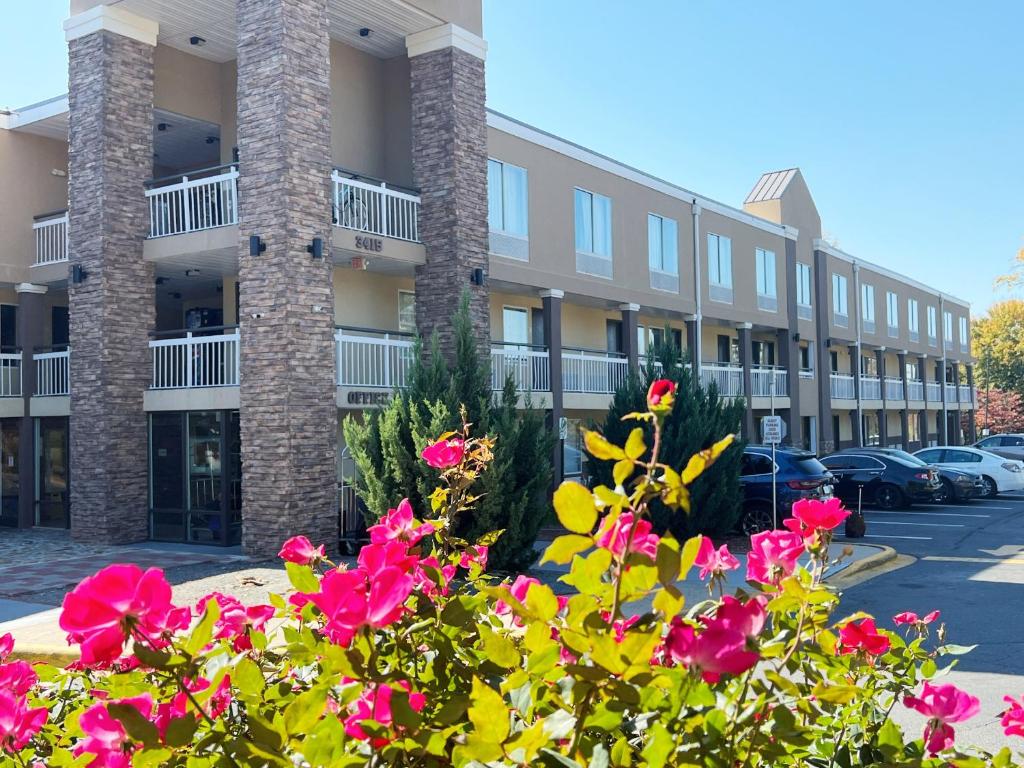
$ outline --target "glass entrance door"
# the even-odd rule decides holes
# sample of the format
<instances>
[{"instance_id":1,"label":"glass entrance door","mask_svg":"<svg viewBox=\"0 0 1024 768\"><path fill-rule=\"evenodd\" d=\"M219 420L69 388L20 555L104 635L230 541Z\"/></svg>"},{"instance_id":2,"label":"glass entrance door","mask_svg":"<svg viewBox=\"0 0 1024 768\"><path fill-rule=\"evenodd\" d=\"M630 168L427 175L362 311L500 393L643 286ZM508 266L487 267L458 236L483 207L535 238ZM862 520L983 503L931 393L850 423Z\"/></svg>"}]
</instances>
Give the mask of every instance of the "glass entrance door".
<instances>
[{"instance_id":1,"label":"glass entrance door","mask_svg":"<svg viewBox=\"0 0 1024 768\"><path fill-rule=\"evenodd\" d=\"M68 419L64 417L37 418L36 427L37 465L38 469L36 495L36 525L43 527L68 528L69 522Z\"/></svg>"},{"instance_id":2,"label":"glass entrance door","mask_svg":"<svg viewBox=\"0 0 1024 768\"><path fill-rule=\"evenodd\" d=\"M19 515L19 494L20 486L19 467L20 419L2 419L0 423L0 499L0 525L17 526Z\"/></svg>"}]
</instances>

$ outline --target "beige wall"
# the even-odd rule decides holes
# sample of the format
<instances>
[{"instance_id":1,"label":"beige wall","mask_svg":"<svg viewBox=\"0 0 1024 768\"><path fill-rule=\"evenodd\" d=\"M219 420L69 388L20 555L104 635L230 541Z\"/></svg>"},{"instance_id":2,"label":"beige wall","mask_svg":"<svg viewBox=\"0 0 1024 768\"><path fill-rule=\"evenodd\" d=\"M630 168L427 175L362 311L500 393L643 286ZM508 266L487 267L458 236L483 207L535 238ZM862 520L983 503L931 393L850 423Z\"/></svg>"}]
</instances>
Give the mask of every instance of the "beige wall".
<instances>
[{"instance_id":1,"label":"beige wall","mask_svg":"<svg viewBox=\"0 0 1024 768\"><path fill-rule=\"evenodd\" d=\"M413 290L413 278L390 276L372 272L336 267L334 271L334 308L336 324L389 331L398 331L398 290Z\"/></svg>"},{"instance_id":2,"label":"beige wall","mask_svg":"<svg viewBox=\"0 0 1024 768\"><path fill-rule=\"evenodd\" d=\"M233 100L225 104L222 85L223 67L218 63L192 55L165 45L157 45L154 52L154 107L222 125L225 113L234 110Z\"/></svg>"}]
</instances>

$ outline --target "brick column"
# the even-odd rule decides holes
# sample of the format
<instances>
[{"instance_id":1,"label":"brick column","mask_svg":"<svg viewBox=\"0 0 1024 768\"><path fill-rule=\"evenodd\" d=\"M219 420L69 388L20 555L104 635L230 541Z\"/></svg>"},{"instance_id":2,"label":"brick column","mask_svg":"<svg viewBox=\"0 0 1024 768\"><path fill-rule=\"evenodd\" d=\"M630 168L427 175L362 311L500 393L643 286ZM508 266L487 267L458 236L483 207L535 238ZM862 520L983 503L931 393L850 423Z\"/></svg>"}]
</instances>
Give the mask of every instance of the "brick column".
<instances>
[{"instance_id":1,"label":"brick column","mask_svg":"<svg viewBox=\"0 0 1024 768\"><path fill-rule=\"evenodd\" d=\"M849 348L850 352L850 367L854 380L855 399L857 406L851 415L852 435L853 446L858 447L863 447L863 442L861 412L859 405L861 400L861 372L860 349L859 345L851 344Z\"/></svg>"},{"instance_id":2,"label":"brick column","mask_svg":"<svg viewBox=\"0 0 1024 768\"><path fill-rule=\"evenodd\" d=\"M332 270L329 258L314 259L307 249L315 237L330 242L331 212L328 189L330 172L329 44L326 0L238 0L238 122L240 219L239 284L241 345L240 423L243 472L243 548L250 555L274 555L283 540L298 533L336 550L338 539L336 462L337 436ZM260 237L266 251L250 255L250 236Z\"/></svg>"},{"instance_id":3,"label":"brick column","mask_svg":"<svg viewBox=\"0 0 1024 768\"><path fill-rule=\"evenodd\" d=\"M85 270L81 283L69 283L70 337L74 352L70 362L70 422L71 530L75 539L108 543L139 541L148 536L147 422L142 396L150 381L148 334L155 324L154 268L142 258L143 238L149 226L143 183L152 176L153 84L153 55L158 24L113 6L97 6L65 21L65 30L69 45L69 250L71 264Z\"/></svg>"},{"instance_id":4,"label":"brick column","mask_svg":"<svg viewBox=\"0 0 1024 768\"><path fill-rule=\"evenodd\" d=\"M885 348L883 347L875 350L876 362L880 387L880 392L882 403L882 409L878 411L879 431L879 446L888 448L887 412L888 405L887 401L886 382Z\"/></svg>"},{"instance_id":5,"label":"brick column","mask_svg":"<svg viewBox=\"0 0 1024 768\"><path fill-rule=\"evenodd\" d=\"M752 409L752 328L751 323L742 323L737 325L740 360L742 367L742 377L745 406L745 411L743 423L743 438L749 442L755 442L759 439L755 427Z\"/></svg>"},{"instance_id":6,"label":"brick column","mask_svg":"<svg viewBox=\"0 0 1024 768\"><path fill-rule=\"evenodd\" d=\"M486 274L488 258L487 195L487 148L484 69L486 45L482 39L450 23L410 35L406 40L410 62L412 117L412 157L415 182L421 191L422 201L419 214L419 233L426 250L426 263L415 269L417 324L420 334L427 340L436 332L442 350L450 360L454 356L452 311L464 290L469 292L470 318L482 352L486 356L490 335L489 299L487 286L473 277Z\"/></svg>"},{"instance_id":7,"label":"brick column","mask_svg":"<svg viewBox=\"0 0 1024 768\"><path fill-rule=\"evenodd\" d=\"M550 413L550 426L557 439L560 421L564 414L562 376L562 336L561 313L564 292L556 289L541 291L544 332L544 342L548 351L550 385L552 405ZM563 455L563 440L556 439L552 457L553 475L553 482L556 487L564 478Z\"/></svg>"},{"instance_id":8,"label":"brick column","mask_svg":"<svg viewBox=\"0 0 1024 768\"><path fill-rule=\"evenodd\" d=\"M36 369L33 358L33 351L45 343L43 332L45 317L45 305L44 298L48 286L22 283L14 286L18 298L17 321L17 342L22 354L21 379L24 410L19 429L19 459L18 474L19 480L18 527L32 527L35 521L35 498L36 474L34 421L30 414L30 402L36 387Z\"/></svg>"},{"instance_id":9,"label":"brick column","mask_svg":"<svg viewBox=\"0 0 1024 768\"><path fill-rule=\"evenodd\" d=\"M900 412L901 422L901 440L904 450L911 450L909 442L909 402L908 379L906 367L906 359L907 351L898 352L897 356L903 390L903 404Z\"/></svg>"},{"instance_id":10,"label":"brick column","mask_svg":"<svg viewBox=\"0 0 1024 768\"><path fill-rule=\"evenodd\" d=\"M646 354L647 350L638 350L638 322L639 304L620 304L622 321L623 351L627 358L629 370L634 371L639 371L639 354ZM666 343L670 342L666 338Z\"/></svg>"}]
</instances>

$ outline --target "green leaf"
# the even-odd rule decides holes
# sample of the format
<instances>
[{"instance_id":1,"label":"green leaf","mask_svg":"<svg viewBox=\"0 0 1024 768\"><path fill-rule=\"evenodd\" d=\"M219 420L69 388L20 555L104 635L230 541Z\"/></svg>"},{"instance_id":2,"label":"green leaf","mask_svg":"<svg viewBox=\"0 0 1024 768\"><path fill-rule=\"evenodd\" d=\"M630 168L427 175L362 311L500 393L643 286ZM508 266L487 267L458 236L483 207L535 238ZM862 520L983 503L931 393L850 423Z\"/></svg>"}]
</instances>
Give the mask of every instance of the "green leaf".
<instances>
[{"instance_id":1,"label":"green leaf","mask_svg":"<svg viewBox=\"0 0 1024 768\"><path fill-rule=\"evenodd\" d=\"M172 719L169 724L166 731L165 742L168 746L175 747L181 747L190 743L197 729L199 720L190 714L188 716Z\"/></svg>"},{"instance_id":2,"label":"green leaf","mask_svg":"<svg viewBox=\"0 0 1024 768\"><path fill-rule=\"evenodd\" d=\"M644 439L644 429L638 426L631 431L625 445L625 454L628 459L636 460L642 456L646 450L646 445Z\"/></svg>"},{"instance_id":3,"label":"green leaf","mask_svg":"<svg viewBox=\"0 0 1024 768\"><path fill-rule=\"evenodd\" d=\"M946 644L936 649L937 654L942 655L964 655L974 650L978 645L971 645L969 646L953 644Z\"/></svg>"},{"instance_id":4,"label":"green leaf","mask_svg":"<svg viewBox=\"0 0 1024 768\"><path fill-rule=\"evenodd\" d=\"M877 742L880 747L891 747L896 748L902 751L904 744L904 739L903 734L899 726L893 720L887 720L878 731Z\"/></svg>"},{"instance_id":5,"label":"green leaf","mask_svg":"<svg viewBox=\"0 0 1024 768\"><path fill-rule=\"evenodd\" d=\"M580 534L589 534L596 524L598 512L592 495L587 489L578 483L564 480L554 494L554 505L559 521L567 530Z\"/></svg>"},{"instance_id":6,"label":"green leaf","mask_svg":"<svg viewBox=\"0 0 1024 768\"><path fill-rule=\"evenodd\" d=\"M813 690L813 695L822 701L838 704L846 704L853 700L860 692L860 688L853 685L838 685L828 686L822 683L818 683Z\"/></svg>"},{"instance_id":7,"label":"green leaf","mask_svg":"<svg viewBox=\"0 0 1024 768\"><path fill-rule=\"evenodd\" d=\"M287 734L301 735L313 727L323 714L326 706L327 692L326 687L315 687L297 696L284 710L284 724Z\"/></svg>"},{"instance_id":8,"label":"green leaf","mask_svg":"<svg viewBox=\"0 0 1024 768\"><path fill-rule=\"evenodd\" d=\"M297 591L303 593L314 593L319 592L320 588L319 582L311 567L287 561L286 560L285 565L289 580L293 588Z\"/></svg>"},{"instance_id":9,"label":"green leaf","mask_svg":"<svg viewBox=\"0 0 1024 768\"><path fill-rule=\"evenodd\" d=\"M472 703L468 711L468 717L474 728L475 735L481 740L494 745L501 745L507 738L510 730L508 711L502 696L497 692L478 678L473 677L471 697Z\"/></svg>"},{"instance_id":10,"label":"green leaf","mask_svg":"<svg viewBox=\"0 0 1024 768\"><path fill-rule=\"evenodd\" d=\"M673 748L672 736L659 721L654 721L649 731L647 744L642 753L649 766L665 766Z\"/></svg>"},{"instance_id":11,"label":"green leaf","mask_svg":"<svg viewBox=\"0 0 1024 768\"><path fill-rule=\"evenodd\" d=\"M220 615L220 608L218 603L211 599L206 602L202 618L185 641L184 650L192 657L210 643L213 635L214 626Z\"/></svg>"},{"instance_id":12,"label":"green leaf","mask_svg":"<svg viewBox=\"0 0 1024 768\"><path fill-rule=\"evenodd\" d=\"M669 536L663 536L658 543L656 555L656 563L659 581L666 586L673 585L680 577L680 569L681 560L678 541Z\"/></svg>"},{"instance_id":13,"label":"green leaf","mask_svg":"<svg viewBox=\"0 0 1024 768\"><path fill-rule=\"evenodd\" d=\"M477 625L486 660L505 668L511 668L519 665L521 658L520 654L515 645L508 638L496 633L484 625Z\"/></svg>"},{"instance_id":14,"label":"green leaf","mask_svg":"<svg viewBox=\"0 0 1024 768\"><path fill-rule=\"evenodd\" d=\"M619 460L624 459L626 454L622 449L606 440L600 433L589 430L584 430L584 438L585 448L588 453L596 459L601 460Z\"/></svg>"},{"instance_id":15,"label":"green leaf","mask_svg":"<svg viewBox=\"0 0 1024 768\"><path fill-rule=\"evenodd\" d=\"M591 537L574 534L568 534L557 537L546 549L540 562L544 563L549 561L561 564L565 564L571 561L573 556L582 552L593 546L593 541Z\"/></svg>"},{"instance_id":16,"label":"green leaf","mask_svg":"<svg viewBox=\"0 0 1024 768\"><path fill-rule=\"evenodd\" d=\"M243 694L254 695L260 694L265 689L265 679L257 664L247 657L242 657L237 664L232 675L232 682Z\"/></svg>"},{"instance_id":17,"label":"green leaf","mask_svg":"<svg viewBox=\"0 0 1024 768\"><path fill-rule=\"evenodd\" d=\"M144 717L138 709L130 704L112 703L106 705L110 715L120 722L131 739L148 747L159 745L159 733L157 727L149 720Z\"/></svg>"},{"instance_id":18,"label":"green leaf","mask_svg":"<svg viewBox=\"0 0 1024 768\"><path fill-rule=\"evenodd\" d=\"M544 622L550 621L558 613L558 600L551 588L544 584L531 584L528 589L526 597L526 607Z\"/></svg>"}]
</instances>

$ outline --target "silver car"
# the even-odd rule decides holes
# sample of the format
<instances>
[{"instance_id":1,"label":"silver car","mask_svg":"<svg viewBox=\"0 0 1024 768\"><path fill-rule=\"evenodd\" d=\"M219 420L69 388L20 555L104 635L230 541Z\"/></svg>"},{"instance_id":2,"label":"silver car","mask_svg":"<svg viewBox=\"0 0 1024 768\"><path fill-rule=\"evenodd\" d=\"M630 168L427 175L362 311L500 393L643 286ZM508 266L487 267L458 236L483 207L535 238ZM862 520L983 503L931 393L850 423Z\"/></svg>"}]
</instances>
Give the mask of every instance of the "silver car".
<instances>
[{"instance_id":1,"label":"silver car","mask_svg":"<svg viewBox=\"0 0 1024 768\"><path fill-rule=\"evenodd\" d=\"M1024 461L1024 434L1000 434L986 437L975 443L973 447L988 451L1007 458Z\"/></svg>"}]
</instances>

